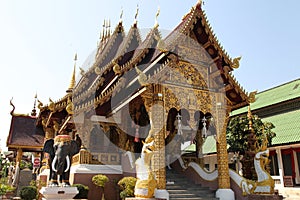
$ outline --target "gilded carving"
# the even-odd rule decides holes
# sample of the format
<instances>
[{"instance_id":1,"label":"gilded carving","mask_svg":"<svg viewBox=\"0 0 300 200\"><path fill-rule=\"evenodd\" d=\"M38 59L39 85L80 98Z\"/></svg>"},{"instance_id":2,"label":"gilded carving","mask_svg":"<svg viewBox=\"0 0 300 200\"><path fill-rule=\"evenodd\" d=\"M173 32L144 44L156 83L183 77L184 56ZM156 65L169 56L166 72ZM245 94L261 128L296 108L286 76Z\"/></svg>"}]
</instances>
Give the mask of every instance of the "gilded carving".
<instances>
[{"instance_id":1,"label":"gilded carving","mask_svg":"<svg viewBox=\"0 0 300 200\"><path fill-rule=\"evenodd\" d=\"M232 60L232 63L234 64L230 65L234 68L239 68L240 64L239 61L240 63L241 57L242 56L235 58Z\"/></svg>"}]
</instances>

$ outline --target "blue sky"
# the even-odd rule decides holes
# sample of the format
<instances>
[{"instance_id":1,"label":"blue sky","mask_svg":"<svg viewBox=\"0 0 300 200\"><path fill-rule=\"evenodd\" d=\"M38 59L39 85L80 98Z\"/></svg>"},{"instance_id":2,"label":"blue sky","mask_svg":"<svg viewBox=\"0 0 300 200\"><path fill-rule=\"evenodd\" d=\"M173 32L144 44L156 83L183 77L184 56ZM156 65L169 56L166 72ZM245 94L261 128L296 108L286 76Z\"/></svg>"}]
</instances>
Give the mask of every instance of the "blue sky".
<instances>
[{"instance_id":1,"label":"blue sky","mask_svg":"<svg viewBox=\"0 0 300 200\"><path fill-rule=\"evenodd\" d=\"M190 11L191 7L196 4L196 0L126 0L113 0L109 1L95 0L84 1L80 0L0 0L0 49L1 83L0 104L1 108L0 119L1 146L4 147L9 129L11 117L9 113L12 109L8 101L13 97L17 113L29 113L33 106L34 96L36 92L39 99L46 104L50 96L54 101L65 95L71 76L74 54L78 53L77 67L81 66L85 60L96 47L104 19L110 19L113 29L117 24L122 9L125 30L129 29L133 22L137 4L139 5L138 25L141 29L153 27L157 8L160 7L159 25L162 30L171 30L180 22L183 15ZM203 6L213 30L220 42L231 57L242 56L241 65L234 73L239 83L249 92L256 90L261 91L300 77L300 68L298 64L300 37L300 11L300 1L296 0L281 1L277 0L229 0L225 1L215 0L206 0Z\"/></svg>"}]
</instances>

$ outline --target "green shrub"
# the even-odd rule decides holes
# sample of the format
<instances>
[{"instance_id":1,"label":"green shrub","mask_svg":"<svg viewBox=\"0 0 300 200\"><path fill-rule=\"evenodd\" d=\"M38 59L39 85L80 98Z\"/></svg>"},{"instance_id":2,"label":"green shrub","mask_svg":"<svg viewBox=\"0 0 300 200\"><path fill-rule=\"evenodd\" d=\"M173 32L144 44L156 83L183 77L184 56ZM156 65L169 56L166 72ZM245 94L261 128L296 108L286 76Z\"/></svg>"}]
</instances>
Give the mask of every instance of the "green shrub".
<instances>
[{"instance_id":1,"label":"green shrub","mask_svg":"<svg viewBox=\"0 0 300 200\"><path fill-rule=\"evenodd\" d=\"M124 199L127 197L134 197L134 190L137 179L134 177L124 177L118 182L118 186L119 185L121 189L120 196L123 200Z\"/></svg>"},{"instance_id":2,"label":"green shrub","mask_svg":"<svg viewBox=\"0 0 300 200\"><path fill-rule=\"evenodd\" d=\"M109 181L109 179L106 175L100 174L96 175L95 174L92 178L92 181L94 185L99 186L103 188L104 188L105 184Z\"/></svg>"},{"instance_id":3,"label":"green shrub","mask_svg":"<svg viewBox=\"0 0 300 200\"><path fill-rule=\"evenodd\" d=\"M0 196L4 195L8 192L12 192L16 189L15 188L9 185L0 183Z\"/></svg>"},{"instance_id":4,"label":"green shrub","mask_svg":"<svg viewBox=\"0 0 300 200\"><path fill-rule=\"evenodd\" d=\"M33 186L24 186L20 191L20 195L21 199L26 200L31 200L36 199L37 193L37 188Z\"/></svg>"},{"instance_id":5,"label":"green shrub","mask_svg":"<svg viewBox=\"0 0 300 200\"><path fill-rule=\"evenodd\" d=\"M77 188L79 192L74 198L75 199L87 199L88 197L89 187L82 184L73 184L72 187L77 187Z\"/></svg>"}]
</instances>

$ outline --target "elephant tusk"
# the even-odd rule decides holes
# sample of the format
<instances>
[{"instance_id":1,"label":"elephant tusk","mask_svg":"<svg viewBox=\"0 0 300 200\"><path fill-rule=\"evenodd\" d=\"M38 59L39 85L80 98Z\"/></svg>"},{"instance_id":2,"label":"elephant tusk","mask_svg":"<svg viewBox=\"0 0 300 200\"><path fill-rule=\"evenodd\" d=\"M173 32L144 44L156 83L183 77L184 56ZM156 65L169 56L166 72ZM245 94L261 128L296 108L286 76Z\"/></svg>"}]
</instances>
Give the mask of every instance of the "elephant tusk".
<instances>
[{"instance_id":1,"label":"elephant tusk","mask_svg":"<svg viewBox=\"0 0 300 200\"><path fill-rule=\"evenodd\" d=\"M57 172L57 170L55 168L55 164L57 160L57 156L55 156L52 162L52 165L51 166L53 171Z\"/></svg>"},{"instance_id":2,"label":"elephant tusk","mask_svg":"<svg viewBox=\"0 0 300 200\"><path fill-rule=\"evenodd\" d=\"M67 167L64 172L67 172L69 170L70 166L70 159L68 155L66 157Z\"/></svg>"}]
</instances>

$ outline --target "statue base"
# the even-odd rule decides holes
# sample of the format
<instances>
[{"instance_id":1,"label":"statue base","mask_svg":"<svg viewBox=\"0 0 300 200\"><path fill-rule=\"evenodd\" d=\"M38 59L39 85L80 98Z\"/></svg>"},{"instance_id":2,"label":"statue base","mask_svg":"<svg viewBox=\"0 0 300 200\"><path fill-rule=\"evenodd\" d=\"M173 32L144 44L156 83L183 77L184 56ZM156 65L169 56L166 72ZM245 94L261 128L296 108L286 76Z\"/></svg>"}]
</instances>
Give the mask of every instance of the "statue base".
<instances>
[{"instance_id":1,"label":"statue base","mask_svg":"<svg viewBox=\"0 0 300 200\"><path fill-rule=\"evenodd\" d=\"M45 200L62 200L73 199L73 198L78 192L77 187L42 187L40 191L39 191L43 196L44 198L41 199Z\"/></svg>"},{"instance_id":2,"label":"statue base","mask_svg":"<svg viewBox=\"0 0 300 200\"><path fill-rule=\"evenodd\" d=\"M231 189L218 189L216 192L216 197L220 199L221 200L235 200L234 193Z\"/></svg>"}]
</instances>

